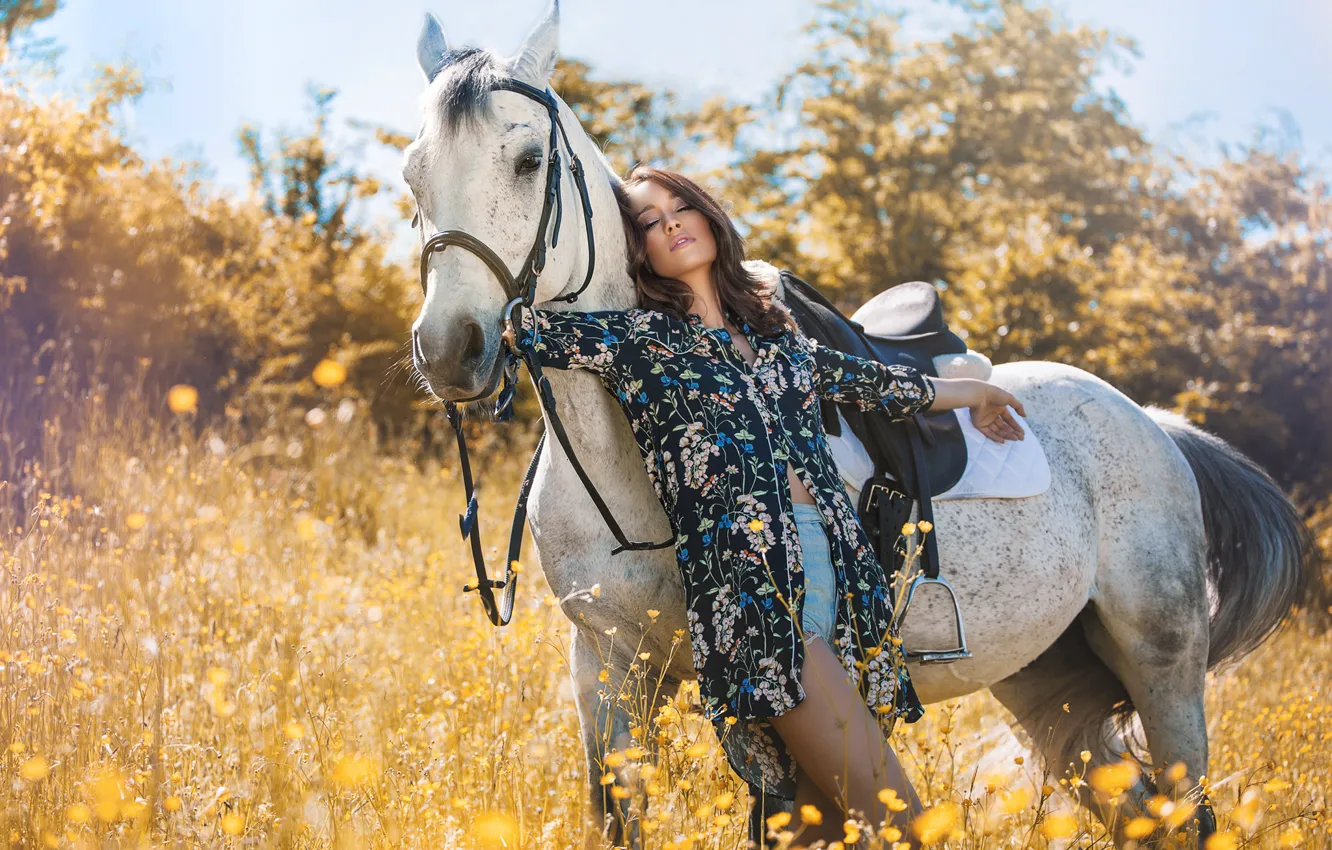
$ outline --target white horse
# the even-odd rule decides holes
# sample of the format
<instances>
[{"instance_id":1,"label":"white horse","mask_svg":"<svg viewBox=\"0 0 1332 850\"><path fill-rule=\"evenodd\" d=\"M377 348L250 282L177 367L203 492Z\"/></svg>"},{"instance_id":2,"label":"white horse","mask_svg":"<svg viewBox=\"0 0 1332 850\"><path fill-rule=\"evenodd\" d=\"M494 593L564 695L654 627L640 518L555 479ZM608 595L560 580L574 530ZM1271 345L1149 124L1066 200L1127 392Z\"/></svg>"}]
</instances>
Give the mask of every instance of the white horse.
<instances>
[{"instance_id":1,"label":"white horse","mask_svg":"<svg viewBox=\"0 0 1332 850\"><path fill-rule=\"evenodd\" d=\"M1137 793L1184 791L1209 770L1203 689L1208 668L1255 648L1298 600L1308 577L1308 537L1296 511L1269 477L1232 447L1163 410L1143 408L1089 372L1052 362L1015 362L996 366L989 378L1021 399L1051 467L1052 485L1039 497L937 501L935 523L941 564L960 597L973 659L911 669L920 697L929 704L987 688L1016 716L1019 730L1057 777L1084 747L1098 763L1116 760L1142 733L1152 766L1184 762L1189 774L1177 788L1144 772ZM537 235L550 127L545 107L517 92L492 89L505 76L545 89L557 60L558 0L511 60L476 49L450 50L438 21L428 15L418 43L418 59L426 75L421 134L405 152L404 175L420 208L423 234L461 228L491 246L512 271L520 266ZM671 550L610 554L614 541L556 441L546 441L530 498L530 524L544 574L572 627L572 666L593 810L615 843L638 843L637 831L597 781L606 749L630 746L628 719L612 699L599 698L602 630L619 627L610 660L613 681L627 675L646 608L662 612L643 646L654 661L668 657L673 630L686 627L680 575ZM496 389L502 372L501 312L507 300L498 280L474 253L453 249L431 255L425 299L413 328L416 366L438 398L459 400ZM623 413L594 376L583 371L546 371L574 449L632 540L663 540L670 532ZM611 183L615 177L566 104L556 101L571 145L587 169L596 253L595 276L572 309L623 309L635 306L635 288L625 272L625 245ZM547 300L581 286L587 267L587 239L566 151L560 176L565 213L545 236L559 237L537 286L536 306L570 309ZM908 646L943 646L953 637L951 609L927 597L914 608L904 635ZM689 652L674 653L660 697L695 675ZM769 813L790 801L760 800Z\"/></svg>"}]
</instances>

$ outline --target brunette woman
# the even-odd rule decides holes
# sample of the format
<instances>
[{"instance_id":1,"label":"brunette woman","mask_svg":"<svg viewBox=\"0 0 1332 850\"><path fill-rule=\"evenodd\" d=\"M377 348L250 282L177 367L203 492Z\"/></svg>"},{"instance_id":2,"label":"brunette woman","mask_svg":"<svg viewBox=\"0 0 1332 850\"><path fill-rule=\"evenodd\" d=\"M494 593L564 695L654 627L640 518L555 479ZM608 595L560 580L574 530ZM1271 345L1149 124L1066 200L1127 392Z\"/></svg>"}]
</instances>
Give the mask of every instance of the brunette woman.
<instances>
[{"instance_id":1,"label":"brunette woman","mask_svg":"<svg viewBox=\"0 0 1332 850\"><path fill-rule=\"evenodd\" d=\"M973 423L992 440L1022 439L1023 433L1008 406L1026 415L1019 400L997 386L979 380L930 378L909 367L861 359L821 345L801 332L775 294L775 280L761 279L746 268L743 241L722 207L693 181L676 172L639 167L617 188L639 300L637 309L588 312L534 310L518 337L547 367L591 369L621 404L675 535L675 551L684 587L692 655L705 713L714 724L730 762L755 794L768 793L820 808L824 825L807 825L801 840L842 839L842 814L854 810L876 825L883 820L902 832L920 803L886 738L898 716L916 720L923 711L909 680L892 617L888 582L849 499L822 430L819 401L849 402L901 419L921 410L969 407Z\"/></svg>"}]
</instances>

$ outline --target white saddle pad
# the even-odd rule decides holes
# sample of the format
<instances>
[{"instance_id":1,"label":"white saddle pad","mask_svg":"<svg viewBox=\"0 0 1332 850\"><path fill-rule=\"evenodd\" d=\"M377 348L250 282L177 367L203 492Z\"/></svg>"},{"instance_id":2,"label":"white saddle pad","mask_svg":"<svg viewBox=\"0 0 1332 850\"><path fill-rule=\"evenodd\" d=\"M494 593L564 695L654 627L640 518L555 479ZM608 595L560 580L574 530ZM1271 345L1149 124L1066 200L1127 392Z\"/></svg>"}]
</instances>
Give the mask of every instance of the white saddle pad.
<instances>
[{"instance_id":1,"label":"white saddle pad","mask_svg":"<svg viewBox=\"0 0 1332 850\"><path fill-rule=\"evenodd\" d=\"M933 496L933 500L980 498L1020 498L1038 495L1048 489L1050 482L1050 471L1046 455L1034 433L1022 417L1014 411L1013 416L1023 426L1024 436L1023 440L998 443L985 436L973 425L968 408L959 408L957 412L967 449L966 468L956 484L944 493ZM839 412L842 437L828 437L832 454L847 485L858 493L864 481L873 476L873 461Z\"/></svg>"}]
</instances>

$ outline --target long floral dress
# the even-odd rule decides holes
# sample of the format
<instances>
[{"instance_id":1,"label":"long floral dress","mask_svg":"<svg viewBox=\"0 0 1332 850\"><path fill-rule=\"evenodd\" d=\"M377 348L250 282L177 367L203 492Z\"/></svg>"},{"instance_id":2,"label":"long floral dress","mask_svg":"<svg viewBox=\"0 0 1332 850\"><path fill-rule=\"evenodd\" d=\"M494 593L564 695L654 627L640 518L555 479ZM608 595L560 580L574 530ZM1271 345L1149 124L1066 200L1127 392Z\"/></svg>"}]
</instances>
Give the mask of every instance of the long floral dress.
<instances>
[{"instance_id":1,"label":"long floral dress","mask_svg":"<svg viewBox=\"0 0 1332 850\"><path fill-rule=\"evenodd\" d=\"M819 399L854 403L862 410L883 410L899 420L934 403L935 386L913 368L859 358L824 346L797 330L763 336L732 314L729 322L743 331L757 358L751 367L724 328L711 328L691 313L686 322L656 310L630 309L588 312L537 310L527 313L517 339L546 367L586 369L597 374L627 415L654 489L671 523L686 598L689 635L704 713L714 725L731 765L754 792L794 799L796 764L767 718L787 712L806 697L799 677L805 651L800 628L804 580L787 470L788 460L823 514L837 586L833 650L887 735L899 715L912 722L924 712L908 677L892 619L889 585L843 485L822 428Z\"/></svg>"}]
</instances>

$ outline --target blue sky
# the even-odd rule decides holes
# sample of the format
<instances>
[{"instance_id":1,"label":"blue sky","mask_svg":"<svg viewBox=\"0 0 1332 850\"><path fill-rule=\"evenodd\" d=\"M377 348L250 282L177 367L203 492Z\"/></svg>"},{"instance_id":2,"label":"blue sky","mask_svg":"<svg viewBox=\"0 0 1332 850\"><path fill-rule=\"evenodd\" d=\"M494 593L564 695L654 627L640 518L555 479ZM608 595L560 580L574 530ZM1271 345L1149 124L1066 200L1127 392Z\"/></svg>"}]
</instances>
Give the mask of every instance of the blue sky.
<instances>
[{"instance_id":1,"label":"blue sky","mask_svg":"<svg viewBox=\"0 0 1332 850\"><path fill-rule=\"evenodd\" d=\"M181 0L66 0L63 10L35 30L63 47L61 85L71 88L86 80L93 63L130 59L146 73L150 92L124 118L131 136L148 155L203 159L219 183L238 188L245 184L246 168L237 154L236 131L246 121L270 130L305 125L309 83L339 89L336 114L415 131L417 97L423 85L413 54L423 12L439 16L452 44L478 44L510 54L542 11L546 0L358 0L231 0L223 5ZM1054 4L1071 18L1135 37L1143 54L1127 72L1111 71L1103 81L1126 101L1131 115L1156 140L1206 155L1218 140L1245 141L1259 122L1274 123L1282 109L1299 124L1306 149L1327 161L1332 148L1332 5L1328 0L1127 0L1056 0ZM563 54L588 61L600 75L633 78L669 86L688 99L719 92L738 98L756 98L794 64L800 27L814 7L810 0L675 0L668 4L629 3L622 0L563 0L561 38ZM947 25L955 13L943 0L907 0L888 7L913 9L912 29L927 33ZM397 159L369 151L367 162L392 180Z\"/></svg>"}]
</instances>

